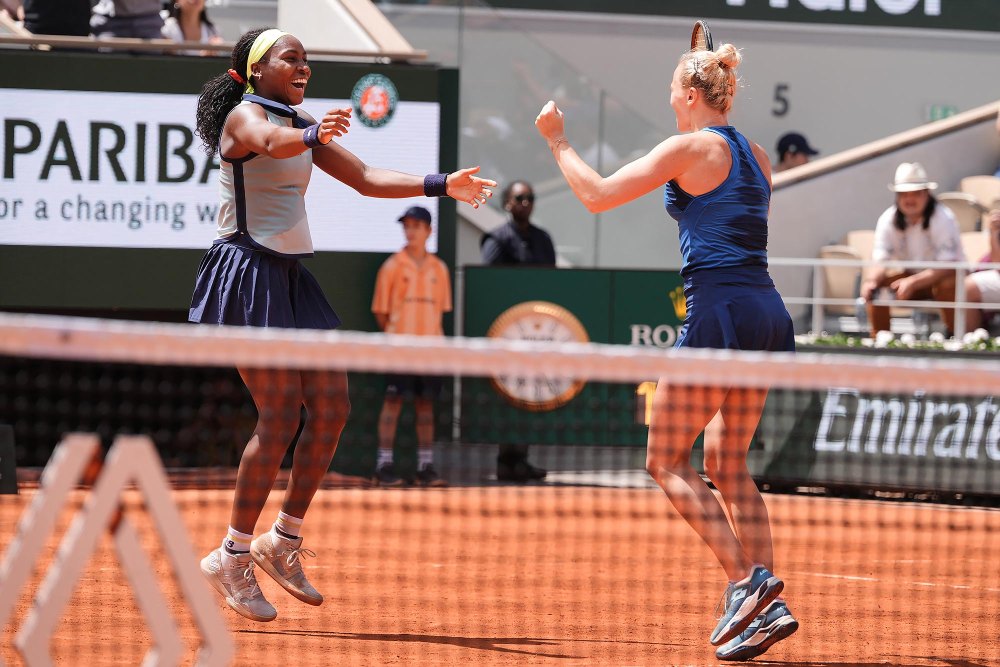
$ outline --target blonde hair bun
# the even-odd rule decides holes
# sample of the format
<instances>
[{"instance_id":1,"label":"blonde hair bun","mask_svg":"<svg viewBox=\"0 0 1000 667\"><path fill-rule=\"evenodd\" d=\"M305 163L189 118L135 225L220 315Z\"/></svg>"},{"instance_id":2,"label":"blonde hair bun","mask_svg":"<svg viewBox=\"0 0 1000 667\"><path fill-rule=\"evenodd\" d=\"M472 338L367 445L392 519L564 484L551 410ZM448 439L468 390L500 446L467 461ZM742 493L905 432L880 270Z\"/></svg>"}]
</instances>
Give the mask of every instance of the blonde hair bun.
<instances>
[{"instance_id":1,"label":"blonde hair bun","mask_svg":"<svg viewBox=\"0 0 1000 667\"><path fill-rule=\"evenodd\" d=\"M738 67L742 60L742 56L734 45L726 43L719 47L715 52L715 54L721 67L729 69L734 69Z\"/></svg>"}]
</instances>

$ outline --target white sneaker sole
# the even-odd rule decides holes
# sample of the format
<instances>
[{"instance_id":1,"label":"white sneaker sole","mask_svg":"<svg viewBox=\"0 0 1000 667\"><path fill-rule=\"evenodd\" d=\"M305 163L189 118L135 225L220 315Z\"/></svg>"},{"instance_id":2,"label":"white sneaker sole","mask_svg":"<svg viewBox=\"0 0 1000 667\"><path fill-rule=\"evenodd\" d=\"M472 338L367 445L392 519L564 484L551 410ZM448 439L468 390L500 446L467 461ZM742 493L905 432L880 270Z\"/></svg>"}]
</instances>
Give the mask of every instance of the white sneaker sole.
<instances>
[{"instance_id":1,"label":"white sneaker sole","mask_svg":"<svg viewBox=\"0 0 1000 667\"><path fill-rule=\"evenodd\" d=\"M785 616L767 628L760 630L746 642L725 655L716 654L717 659L725 661L747 661L762 655L774 644L788 638L797 631L799 624L797 620L790 616Z\"/></svg>"},{"instance_id":2,"label":"white sneaker sole","mask_svg":"<svg viewBox=\"0 0 1000 667\"><path fill-rule=\"evenodd\" d=\"M709 640L712 645L719 646L727 643L745 630L752 623L754 618L766 608L782 592L784 583L773 575L760 586L754 596L749 596L742 602L739 610L734 616L726 630L718 636Z\"/></svg>"},{"instance_id":3,"label":"white sneaker sole","mask_svg":"<svg viewBox=\"0 0 1000 667\"><path fill-rule=\"evenodd\" d=\"M201 571L215 590L222 596L229 607L242 616L251 620L262 622L269 622L275 620L277 612L270 616L264 616L255 614L250 610L238 604L228 593L223 585L213 571L206 567L203 560L201 564Z\"/></svg>"},{"instance_id":4,"label":"white sneaker sole","mask_svg":"<svg viewBox=\"0 0 1000 667\"><path fill-rule=\"evenodd\" d=\"M318 598L310 596L294 587L275 570L270 564L269 560L259 555L258 553L251 551L251 557L259 568L265 572L278 584L291 595L300 601L313 606L321 606L324 600L321 594Z\"/></svg>"}]
</instances>

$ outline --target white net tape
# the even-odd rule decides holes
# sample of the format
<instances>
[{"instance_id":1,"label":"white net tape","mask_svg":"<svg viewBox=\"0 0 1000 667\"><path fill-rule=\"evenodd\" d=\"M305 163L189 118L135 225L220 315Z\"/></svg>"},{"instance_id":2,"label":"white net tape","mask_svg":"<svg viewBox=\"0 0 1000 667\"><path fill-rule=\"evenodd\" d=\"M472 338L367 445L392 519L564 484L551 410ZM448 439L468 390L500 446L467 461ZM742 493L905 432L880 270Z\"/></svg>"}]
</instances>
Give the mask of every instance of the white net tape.
<instances>
[{"instance_id":1,"label":"white net tape","mask_svg":"<svg viewBox=\"0 0 1000 667\"><path fill-rule=\"evenodd\" d=\"M9 356L201 366L226 366L481 376L550 376L608 382L639 382L663 377L673 384L759 387L812 388L847 386L877 393L917 388L940 394L1000 395L1000 362L992 360L805 353L771 353L678 349L665 350L622 345L532 342L491 339L419 337L342 331L330 332L278 329L202 326L32 315L0 314L0 354Z\"/></svg>"}]
</instances>

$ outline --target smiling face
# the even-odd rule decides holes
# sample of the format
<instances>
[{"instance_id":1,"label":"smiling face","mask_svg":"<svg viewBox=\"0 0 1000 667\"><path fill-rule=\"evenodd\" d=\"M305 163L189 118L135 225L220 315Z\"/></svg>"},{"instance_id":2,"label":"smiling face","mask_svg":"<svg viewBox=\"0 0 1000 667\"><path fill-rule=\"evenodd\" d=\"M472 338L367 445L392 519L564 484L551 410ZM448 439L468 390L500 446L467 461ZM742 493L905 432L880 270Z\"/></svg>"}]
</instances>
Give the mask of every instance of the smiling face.
<instances>
[{"instance_id":1,"label":"smiling face","mask_svg":"<svg viewBox=\"0 0 1000 667\"><path fill-rule=\"evenodd\" d=\"M307 83L311 75L306 52L300 41L292 35L284 35L275 42L262 59L251 67L254 77L254 88L260 96L292 106L303 103Z\"/></svg>"}]
</instances>

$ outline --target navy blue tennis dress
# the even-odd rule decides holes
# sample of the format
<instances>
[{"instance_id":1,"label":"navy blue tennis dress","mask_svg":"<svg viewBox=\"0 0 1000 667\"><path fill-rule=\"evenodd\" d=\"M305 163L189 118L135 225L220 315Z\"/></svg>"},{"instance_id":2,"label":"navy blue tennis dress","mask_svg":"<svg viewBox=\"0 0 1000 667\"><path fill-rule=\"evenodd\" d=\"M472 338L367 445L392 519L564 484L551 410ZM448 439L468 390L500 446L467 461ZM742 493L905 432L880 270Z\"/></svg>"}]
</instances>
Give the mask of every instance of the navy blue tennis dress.
<instances>
[{"instance_id":1,"label":"navy blue tennis dress","mask_svg":"<svg viewBox=\"0 0 1000 667\"><path fill-rule=\"evenodd\" d=\"M794 351L794 334L792 322L767 270L767 227L770 187L746 139L731 126L704 129L725 138L732 153L732 166L726 180L711 192L692 197L671 180L665 187L665 206L668 213L678 221L683 262L681 271L686 299L686 317L675 347L778 351Z\"/></svg>"},{"instance_id":2,"label":"navy blue tennis dress","mask_svg":"<svg viewBox=\"0 0 1000 667\"><path fill-rule=\"evenodd\" d=\"M203 259L199 268L188 319L192 322L244 326L318 329L334 329L342 322L326 299L317 281L301 264L300 259L313 255L313 249L305 207L304 196L312 171L311 150L294 157L279 159L253 153L243 158L230 159L220 156L220 186L222 202L219 210L217 237ZM287 127L305 127L310 125L289 106L254 95L245 95L242 104L260 104L271 123Z\"/></svg>"}]
</instances>

